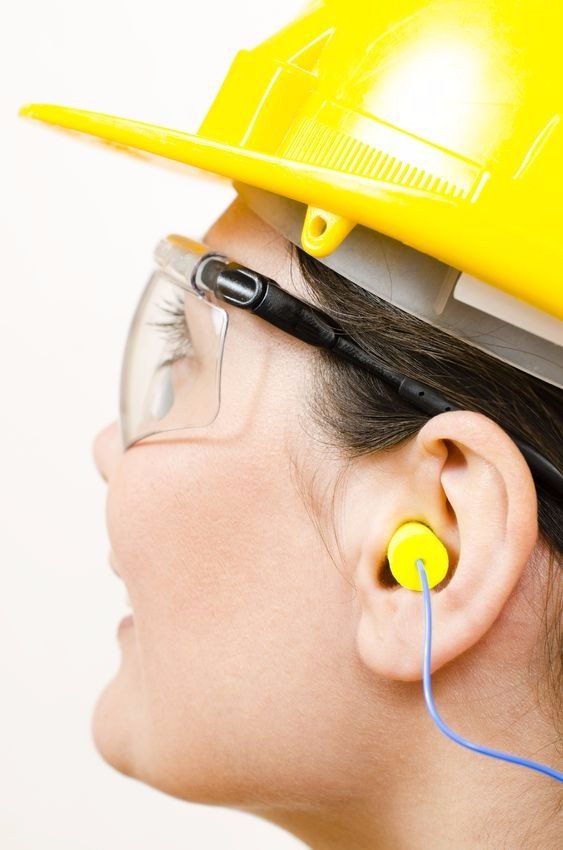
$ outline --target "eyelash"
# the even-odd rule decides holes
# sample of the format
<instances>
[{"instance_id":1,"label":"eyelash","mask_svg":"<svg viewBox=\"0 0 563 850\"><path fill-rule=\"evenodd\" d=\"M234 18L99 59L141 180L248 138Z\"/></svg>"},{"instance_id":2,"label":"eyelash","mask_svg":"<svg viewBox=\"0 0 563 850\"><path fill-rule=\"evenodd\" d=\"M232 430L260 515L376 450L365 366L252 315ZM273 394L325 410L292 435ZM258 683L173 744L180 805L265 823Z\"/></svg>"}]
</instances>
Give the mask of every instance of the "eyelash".
<instances>
[{"instance_id":1,"label":"eyelash","mask_svg":"<svg viewBox=\"0 0 563 850\"><path fill-rule=\"evenodd\" d=\"M185 293L174 290L175 299L169 297L163 298L155 305L158 311L165 316L167 320L150 322L149 324L158 328L163 332L169 352L170 362L193 353L193 348L185 313Z\"/></svg>"}]
</instances>

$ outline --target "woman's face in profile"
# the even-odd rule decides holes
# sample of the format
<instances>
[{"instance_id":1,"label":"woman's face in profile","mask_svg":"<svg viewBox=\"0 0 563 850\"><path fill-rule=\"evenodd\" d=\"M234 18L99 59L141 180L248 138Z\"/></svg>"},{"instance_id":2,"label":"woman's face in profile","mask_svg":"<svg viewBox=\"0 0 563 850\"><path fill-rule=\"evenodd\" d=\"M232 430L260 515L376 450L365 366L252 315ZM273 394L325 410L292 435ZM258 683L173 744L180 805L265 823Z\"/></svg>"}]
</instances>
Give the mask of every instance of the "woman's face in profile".
<instances>
[{"instance_id":1,"label":"woman's face in profile","mask_svg":"<svg viewBox=\"0 0 563 850\"><path fill-rule=\"evenodd\" d=\"M372 722L373 702L365 697L370 685L355 649L357 609L352 581L354 551L336 552L330 533L332 482L337 476L337 461L316 442L306 410L311 349L246 312L229 308L229 324L223 361L221 409L210 427L156 434L121 452L117 422L98 433L94 446L95 463L107 484L107 525L114 567L127 587L134 618L119 629L121 666L98 700L93 719L93 737L102 756L118 770L187 800L236 805L268 804L313 799L331 802L348 793L363 773L360 729ZM284 241L237 201L207 234L207 245L278 280L283 287L301 296L299 275ZM352 556L350 575L336 567Z\"/></svg>"}]
</instances>

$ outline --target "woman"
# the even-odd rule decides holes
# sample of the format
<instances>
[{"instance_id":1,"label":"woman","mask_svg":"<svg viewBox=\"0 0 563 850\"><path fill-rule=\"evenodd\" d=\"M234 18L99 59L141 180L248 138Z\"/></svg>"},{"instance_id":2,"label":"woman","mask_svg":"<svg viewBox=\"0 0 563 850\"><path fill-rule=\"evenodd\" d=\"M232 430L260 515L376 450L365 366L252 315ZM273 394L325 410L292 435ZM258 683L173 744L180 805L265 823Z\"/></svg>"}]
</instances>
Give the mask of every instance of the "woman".
<instances>
[{"instance_id":1,"label":"woman","mask_svg":"<svg viewBox=\"0 0 563 850\"><path fill-rule=\"evenodd\" d=\"M505 140L529 138L534 85L524 68L561 34L561 19L531 15L530 3L405 3L404 13L350 1L313 5L295 23L256 50L239 56L198 137L61 108L29 106L26 114L237 178L239 198L206 234L204 247L174 236L157 247L157 264L130 329L123 365L120 419L96 436L93 457L108 486L107 517L113 567L128 588L133 614L120 625L121 667L98 700L92 729L99 752L116 769L181 799L235 807L271 820L319 850L386 848L560 847L562 787L547 776L455 747L430 724L421 688L423 596L396 582L387 548L397 529L412 519L430 528L447 549L448 571L432 592L432 686L447 725L471 740L561 769L561 358L553 332L554 264L559 256L542 167L549 173L557 121L526 154ZM509 98L520 98L521 123L495 108L495 95L514 78L518 54L524 70ZM478 284L478 271L489 285L520 301L511 321ZM462 118L482 146L479 155L451 149ZM412 92L435 84L429 113ZM497 63L495 77L485 60L506 55L512 77ZM512 184L503 180L517 151L521 165ZM442 137L419 131L422 114ZM489 105L484 106L482 70L487 66ZM541 232L543 254L529 255ZM535 198L534 217L520 213ZM312 314L289 296L320 309ZM239 306L252 297L256 314Z\"/></svg>"}]
</instances>

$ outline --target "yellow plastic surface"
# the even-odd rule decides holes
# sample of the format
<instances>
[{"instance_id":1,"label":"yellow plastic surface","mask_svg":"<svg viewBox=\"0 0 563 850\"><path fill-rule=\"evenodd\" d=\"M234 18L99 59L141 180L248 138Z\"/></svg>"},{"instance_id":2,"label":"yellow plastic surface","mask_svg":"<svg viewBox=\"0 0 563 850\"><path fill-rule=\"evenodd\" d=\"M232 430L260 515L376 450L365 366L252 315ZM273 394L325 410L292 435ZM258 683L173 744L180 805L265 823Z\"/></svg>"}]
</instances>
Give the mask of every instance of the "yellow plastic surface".
<instances>
[{"instance_id":1,"label":"yellow plastic surface","mask_svg":"<svg viewBox=\"0 0 563 850\"><path fill-rule=\"evenodd\" d=\"M304 227L303 246L319 257L331 252L357 222L404 242L557 317L563 319L563 249L562 226L563 170L563 60L563 3L550 0L321 0L310 5L297 19L255 49L239 52L197 135L91 112L44 104L22 107L21 114L122 145L188 164L304 202L312 208ZM319 224L319 211L326 211L326 227Z\"/></svg>"},{"instance_id":2,"label":"yellow plastic surface","mask_svg":"<svg viewBox=\"0 0 563 850\"><path fill-rule=\"evenodd\" d=\"M399 527L388 544L387 556L392 574L398 583L407 589L421 591L422 589L415 561L419 558L423 561L429 588L433 588L442 581L447 575L449 561L447 550L443 544L430 528L419 522L410 521Z\"/></svg>"}]
</instances>

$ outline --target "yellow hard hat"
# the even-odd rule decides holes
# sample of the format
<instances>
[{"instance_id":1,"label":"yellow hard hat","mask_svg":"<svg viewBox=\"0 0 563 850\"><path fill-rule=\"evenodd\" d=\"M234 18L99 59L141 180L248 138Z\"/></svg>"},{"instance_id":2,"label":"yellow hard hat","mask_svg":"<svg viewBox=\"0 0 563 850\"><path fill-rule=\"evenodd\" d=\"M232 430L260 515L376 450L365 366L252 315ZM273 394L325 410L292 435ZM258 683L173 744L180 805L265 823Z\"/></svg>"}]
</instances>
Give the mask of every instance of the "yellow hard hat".
<instances>
[{"instance_id":1,"label":"yellow hard hat","mask_svg":"<svg viewBox=\"0 0 563 850\"><path fill-rule=\"evenodd\" d=\"M432 257L500 294L514 309L527 308L528 318L519 326L548 340L549 351L538 354L537 360L560 360L563 264L561 201L563 197L563 66L560 55L563 38L563 4L546 0L316 0L291 23L258 47L238 53L197 135L108 115L48 104L31 104L21 108L21 114L112 143L192 165L304 205L300 239L304 250L320 258L334 252L358 223ZM559 384L553 373L545 378Z\"/></svg>"}]
</instances>

